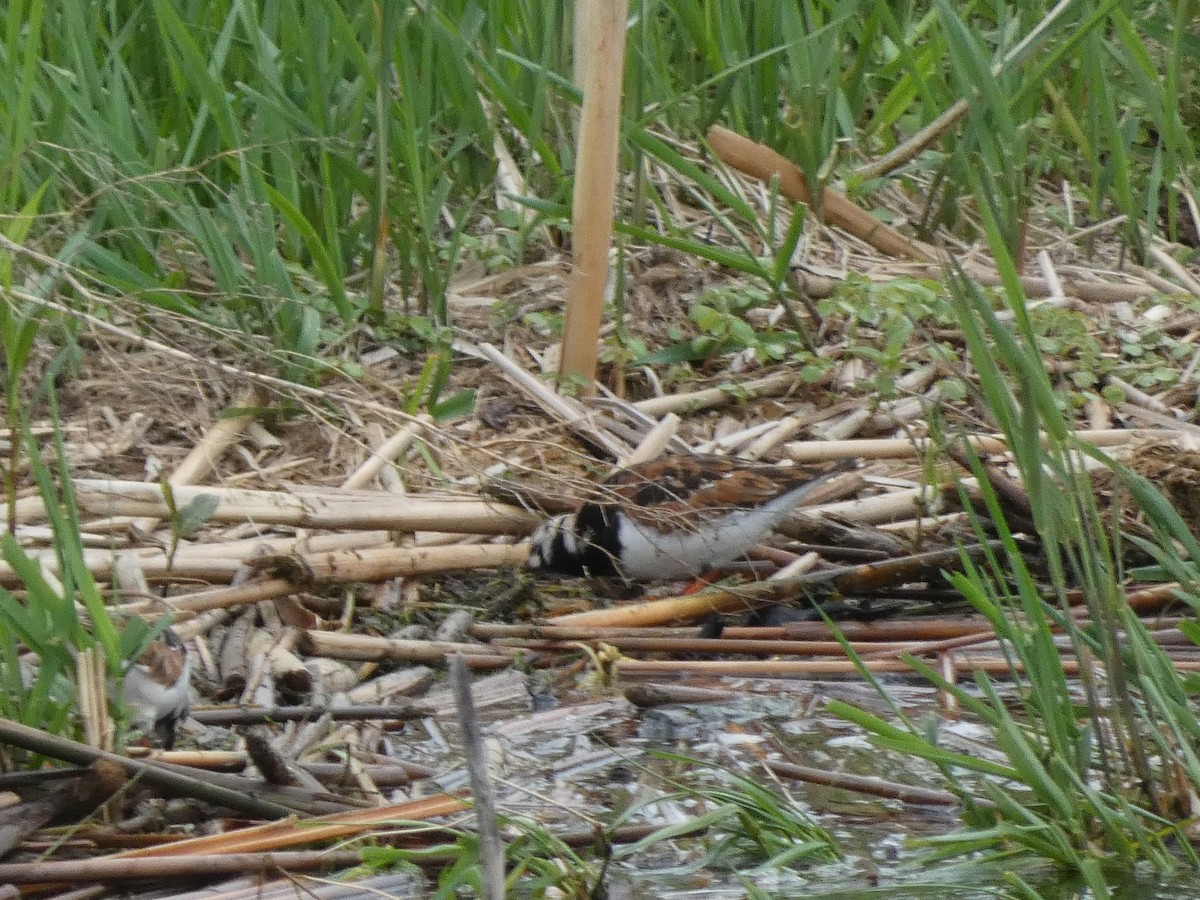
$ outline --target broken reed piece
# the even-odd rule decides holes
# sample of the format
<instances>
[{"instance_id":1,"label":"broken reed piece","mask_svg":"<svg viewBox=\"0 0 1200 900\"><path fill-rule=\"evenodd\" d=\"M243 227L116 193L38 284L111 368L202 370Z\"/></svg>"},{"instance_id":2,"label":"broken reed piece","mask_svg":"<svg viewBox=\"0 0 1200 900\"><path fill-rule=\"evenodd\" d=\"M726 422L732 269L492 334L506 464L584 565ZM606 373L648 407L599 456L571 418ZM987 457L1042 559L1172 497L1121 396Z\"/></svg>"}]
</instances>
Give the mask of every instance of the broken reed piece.
<instances>
[{"instance_id":1,"label":"broken reed piece","mask_svg":"<svg viewBox=\"0 0 1200 900\"><path fill-rule=\"evenodd\" d=\"M616 469L624 469L654 459L666 451L671 442L674 438L682 421L679 416L673 413L667 413L645 436L638 445L631 453L617 461Z\"/></svg>"},{"instance_id":2,"label":"broken reed piece","mask_svg":"<svg viewBox=\"0 0 1200 900\"><path fill-rule=\"evenodd\" d=\"M817 516L831 516L840 521L860 525L880 525L909 518L916 514L924 517L939 514L946 495L929 486L923 485L918 487L896 490L883 494L804 508L799 514L810 517ZM961 479L958 483L964 486L975 484L974 479Z\"/></svg>"},{"instance_id":3,"label":"broken reed piece","mask_svg":"<svg viewBox=\"0 0 1200 900\"><path fill-rule=\"evenodd\" d=\"M518 655L528 655L517 649L485 645L397 639L311 630L304 633L303 641L308 653L336 658L368 661L395 660L442 664L450 654L462 653L470 668L502 668L509 665Z\"/></svg>"},{"instance_id":4,"label":"broken reed piece","mask_svg":"<svg viewBox=\"0 0 1200 900\"><path fill-rule=\"evenodd\" d=\"M831 188L825 187L816 203L802 171L796 164L772 149L720 126L712 126L706 140L721 160L731 167L764 181L779 177L780 189L787 198L811 205L822 221L840 228L886 254L925 262L937 260L934 250L909 239Z\"/></svg>"},{"instance_id":5,"label":"broken reed piece","mask_svg":"<svg viewBox=\"0 0 1200 900\"><path fill-rule=\"evenodd\" d=\"M628 444L597 425L595 414L575 398L558 395L499 349L487 342L474 345L456 341L456 349L461 345L463 351L486 359L498 368L503 376L515 387L544 410L548 415L576 433L585 441L600 447L614 459L627 455L632 449Z\"/></svg>"},{"instance_id":6,"label":"broken reed piece","mask_svg":"<svg viewBox=\"0 0 1200 900\"><path fill-rule=\"evenodd\" d=\"M247 652L251 658L260 658L263 662L263 671L271 676L272 681L280 686L284 691L294 695L308 695L312 685L312 676L301 659L292 652L299 638L299 630L285 627L282 632L264 628L255 629L251 634L247 646Z\"/></svg>"},{"instance_id":7,"label":"broken reed piece","mask_svg":"<svg viewBox=\"0 0 1200 900\"><path fill-rule=\"evenodd\" d=\"M523 544L450 544L411 547L372 546L321 553L282 553L254 558L247 547L244 556L223 559L204 554L178 553L170 564L160 548L137 557L144 575L153 580L173 579L228 583L247 562L253 560L254 567L289 576L178 595L165 602L175 612L189 614L278 598L294 592L299 582L343 583L349 581L375 581L389 577L408 576L465 569L496 568L524 563L529 548ZM98 580L111 572L113 554L97 551L87 556L88 568ZM143 614L165 608L162 600L144 600L120 605L115 609L126 614ZM0 585L16 584L16 574L0 562Z\"/></svg>"},{"instance_id":8,"label":"broken reed piece","mask_svg":"<svg viewBox=\"0 0 1200 900\"><path fill-rule=\"evenodd\" d=\"M695 595L665 598L607 609L597 609L555 617L552 623L577 628L636 628L699 619L714 613L741 613L751 611L768 601L755 599L727 591L714 592L706 591Z\"/></svg>"},{"instance_id":9,"label":"broken reed piece","mask_svg":"<svg viewBox=\"0 0 1200 900\"><path fill-rule=\"evenodd\" d=\"M423 413L417 416L415 420L407 423L397 432L369 451L367 459L350 474L341 485L343 489L362 489L377 475L408 449L433 418L427 414Z\"/></svg>"},{"instance_id":10,"label":"broken reed piece","mask_svg":"<svg viewBox=\"0 0 1200 900\"><path fill-rule=\"evenodd\" d=\"M683 413L785 393L796 387L796 376L790 372L773 374L756 380L741 382L734 386L710 388L677 394L650 398L632 403L635 408L649 416L657 418L669 413Z\"/></svg>"},{"instance_id":11,"label":"broken reed piece","mask_svg":"<svg viewBox=\"0 0 1200 900\"><path fill-rule=\"evenodd\" d=\"M410 696L425 692L433 683L435 676L434 670L425 666L411 666L391 671L358 684L347 691L347 700L355 706L375 705L393 702L395 697Z\"/></svg>"},{"instance_id":12,"label":"broken reed piece","mask_svg":"<svg viewBox=\"0 0 1200 900\"><path fill-rule=\"evenodd\" d=\"M528 556L528 546L524 544L455 544L446 546L403 548L377 548L360 551L339 551L330 553L267 558L250 561L254 567L270 570L281 565L285 571L274 570L276 574L286 574L289 568L298 580L321 583L372 582L394 577L416 575L465 569L480 569L522 564Z\"/></svg>"},{"instance_id":13,"label":"broken reed piece","mask_svg":"<svg viewBox=\"0 0 1200 900\"><path fill-rule=\"evenodd\" d=\"M684 704L739 702L744 700L745 693L738 690L680 685L663 682L647 682L629 685L622 692L628 701L641 708L652 708L665 705Z\"/></svg>"}]
</instances>

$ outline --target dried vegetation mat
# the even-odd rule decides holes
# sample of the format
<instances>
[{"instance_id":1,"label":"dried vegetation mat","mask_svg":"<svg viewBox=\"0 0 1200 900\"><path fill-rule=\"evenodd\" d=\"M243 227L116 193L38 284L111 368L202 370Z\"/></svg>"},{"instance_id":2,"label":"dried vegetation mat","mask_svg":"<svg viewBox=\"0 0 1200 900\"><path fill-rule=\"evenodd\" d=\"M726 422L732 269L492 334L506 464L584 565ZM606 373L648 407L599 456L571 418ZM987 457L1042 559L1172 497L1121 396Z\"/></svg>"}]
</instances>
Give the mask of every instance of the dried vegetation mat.
<instances>
[{"instance_id":1,"label":"dried vegetation mat","mask_svg":"<svg viewBox=\"0 0 1200 900\"><path fill-rule=\"evenodd\" d=\"M443 839L396 822L471 822L462 730L479 714L497 809L534 819L569 842L591 842L614 803L613 786L642 780L645 749L679 739L669 719L646 720L664 703L759 711L739 724L762 739L749 750L700 739L733 727L727 711L681 735L718 765L768 766L777 778L820 779L883 796L947 803L940 793L801 767L765 724L782 716L798 729L823 696L873 702L845 648L903 694L911 654L934 662L946 678L1011 671L990 627L949 590L943 574L984 549L967 519L979 487L962 462L965 442L981 453L1015 530L1020 532L1024 498L982 408L934 265L894 257L814 219L806 224L794 277L804 303L773 297L739 274L659 249L625 247L626 286L620 317L604 336L604 391L584 401L550 389L566 261L553 252L517 271L461 273L454 299L453 367L444 394L474 391L473 412L455 419L404 414L427 356L400 339L352 348L363 375L297 389L169 318L82 320L80 370L60 384L61 425L89 570L120 616L170 617L193 659L194 715L182 725L181 750L112 752L9 728L3 742L87 769L53 770L59 779L0 822L0 839L19 850L0 874L60 892L70 883L340 867L362 860L355 837L415 848ZM1101 228L1077 243L1054 232L1051 195L1030 230L1028 293L1047 361L1084 438L1120 454L1193 512L1200 457L1193 450L1200 310L1188 272L1095 265L1119 257ZM719 453L775 462L859 461L828 495L798 512L727 581L683 597L677 585L599 585L577 580L534 580L522 571L525 535L547 514L567 509L613 467L665 453ZM1170 618L1171 586L1150 585L1132 594L1181 669L1200 669L1200 659ZM15 503L19 541L57 578L44 502L30 476ZM475 676L457 703L442 668L458 655ZM106 811L69 830L46 830L116 791ZM748 179L732 185L767 214L775 208L763 184ZM637 840L654 818L607 833L608 842ZM981 284L994 283L984 261L957 247ZM704 234L706 214L680 206L674 213ZM902 227L911 201L897 193L892 219ZM4 564L0 584L18 591L18 572ZM816 607L838 621L839 641Z\"/></svg>"}]
</instances>

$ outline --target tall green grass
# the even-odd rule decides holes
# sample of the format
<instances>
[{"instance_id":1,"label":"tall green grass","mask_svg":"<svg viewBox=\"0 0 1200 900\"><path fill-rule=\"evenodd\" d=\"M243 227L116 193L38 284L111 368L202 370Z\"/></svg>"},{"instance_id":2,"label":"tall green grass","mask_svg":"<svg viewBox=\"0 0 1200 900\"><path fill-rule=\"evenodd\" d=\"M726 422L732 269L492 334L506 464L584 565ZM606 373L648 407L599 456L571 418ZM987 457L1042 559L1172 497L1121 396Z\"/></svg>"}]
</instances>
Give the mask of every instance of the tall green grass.
<instances>
[{"instance_id":1,"label":"tall green grass","mask_svg":"<svg viewBox=\"0 0 1200 900\"><path fill-rule=\"evenodd\" d=\"M1131 873L1145 862L1160 871L1200 862L1187 833L1192 823L1191 798L1200 783L1200 730L1192 706L1195 683L1178 671L1127 602L1119 506L1102 512L1084 461L1106 463L1155 531L1156 541L1139 541L1167 573L1183 582L1182 596L1195 607L1200 546L1172 507L1145 480L1078 439L1047 370L997 211L1003 208L998 184L978 182L978 201L990 247L1001 271L1011 321L1000 321L991 298L957 272L950 277L958 319L978 381L978 410L1007 440L1029 499L1040 558L1036 576L1027 554L1007 526L1003 509L978 458L970 460L982 487L987 519L974 522L981 539L997 532L1003 547L978 565L964 556L962 570L948 579L990 622L1011 665L1008 690L978 671L970 688L948 682L931 666L912 658L912 666L989 728L1001 760L972 757L940 747L937 737L896 711L899 725L838 702L833 711L864 726L880 745L931 761L963 802L963 831L926 841L936 857L979 853L999 861L1016 853L1031 854L1082 875L1097 896L1105 896L1107 872ZM1068 676L1055 636L1065 639L1080 667L1079 676ZM1086 625L1071 608L1072 593L1083 596ZM979 777L967 783L960 772L972 771ZM1184 627L1199 640L1200 630Z\"/></svg>"},{"instance_id":2,"label":"tall green grass","mask_svg":"<svg viewBox=\"0 0 1200 900\"><path fill-rule=\"evenodd\" d=\"M150 306L267 340L256 344L285 373L301 379L365 317L378 323L387 307L447 323L446 292L483 222L497 222L494 141L511 151L544 218L566 225L577 94L569 87L571 22L567 5L528 0L451 0L403 5L329 0L163 0L54 4L40 0L11 0L0 7L0 213L14 214L45 191L26 241L47 252L73 247L70 262L103 297ZM895 175L929 196L929 220L971 234L957 202L983 184L996 200L1008 247L1017 248L1033 182L1042 177L1073 180L1091 219L1123 212L1130 246L1139 253L1162 215L1169 234L1179 221L1181 180L1196 180L1194 91L1198 38L1188 30L1187 3L1138 9L1114 0L1069 3L1039 30L1051 4L878 3L855 0L779 4L644 0L631 15L627 85L626 163L652 158L687 184L697 181L696 169L655 136L665 132L693 139L716 121L770 143L799 162L814 184L846 177L866 202L879 181L857 182L850 171L857 162L885 151L965 98L972 116ZM739 234L753 218L718 190L718 210L737 239L725 256L769 279L775 267ZM706 244L669 226L634 229L633 236L699 252ZM651 180L640 196L670 215L657 190L677 188ZM1032 32L1038 39L997 75L998 62ZM519 255L544 253L525 233L515 246ZM21 273L38 264L18 259Z\"/></svg>"}]
</instances>

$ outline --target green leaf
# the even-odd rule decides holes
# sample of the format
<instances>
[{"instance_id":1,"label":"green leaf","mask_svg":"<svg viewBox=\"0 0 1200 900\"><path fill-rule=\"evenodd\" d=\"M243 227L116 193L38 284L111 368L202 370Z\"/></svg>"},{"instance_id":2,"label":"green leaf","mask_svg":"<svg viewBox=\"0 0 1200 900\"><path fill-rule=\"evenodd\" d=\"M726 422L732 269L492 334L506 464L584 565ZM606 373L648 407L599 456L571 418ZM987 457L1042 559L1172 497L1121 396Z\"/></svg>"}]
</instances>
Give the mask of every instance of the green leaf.
<instances>
[{"instance_id":1,"label":"green leaf","mask_svg":"<svg viewBox=\"0 0 1200 900\"><path fill-rule=\"evenodd\" d=\"M439 421L447 419L469 415L474 411L476 399L476 391L472 389L465 389L450 397L433 405L430 412L434 419Z\"/></svg>"},{"instance_id":2,"label":"green leaf","mask_svg":"<svg viewBox=\"0 0 1200 900\"><path fill-rule=\"evenodd\" d=\"M185 538L195 533L209 521L219 506L219 499L216 495L203 493L194 497L176 513L176 526L179 537Z\"/></svg>"},{"instance_id":3,"label":"green leaf","mask_svg":"<svg viewBox=\"0 0 1200 900\"><path fill-rule=\"evenodd\" d=\"M273 206L299 235L318 270L343 321L348 323L354 319L354 309L347 299L341 277L326 246L312 225L300 210L280 192L267 184L263 184L264 189Z\"/></svg>"}]
</instances>

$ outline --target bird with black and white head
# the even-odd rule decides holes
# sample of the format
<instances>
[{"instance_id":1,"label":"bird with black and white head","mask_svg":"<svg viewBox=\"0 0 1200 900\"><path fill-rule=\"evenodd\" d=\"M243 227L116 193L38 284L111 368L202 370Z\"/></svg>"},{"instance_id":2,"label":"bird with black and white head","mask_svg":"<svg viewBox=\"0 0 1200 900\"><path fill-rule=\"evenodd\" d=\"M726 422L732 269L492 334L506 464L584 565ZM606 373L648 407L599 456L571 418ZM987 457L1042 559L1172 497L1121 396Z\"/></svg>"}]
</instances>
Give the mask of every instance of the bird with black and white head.
<instances>
[{"instance_id":1,"label":"bird with black and white head","mask_svg":"<svg viewBox=\"0 0 1200 900\"><path fill-rule=\"evenodd\" d=\"M541 524L532 534L527 568L534 571L600 576L619 575L631 580L669 579L689 576L733 562L757 543L843 465L821 469L777 466L709 455L682 455L665 457L618 471L602 483L596 498L585 501L576 512L558 515Z\"/></svg>"}]
</instances>

